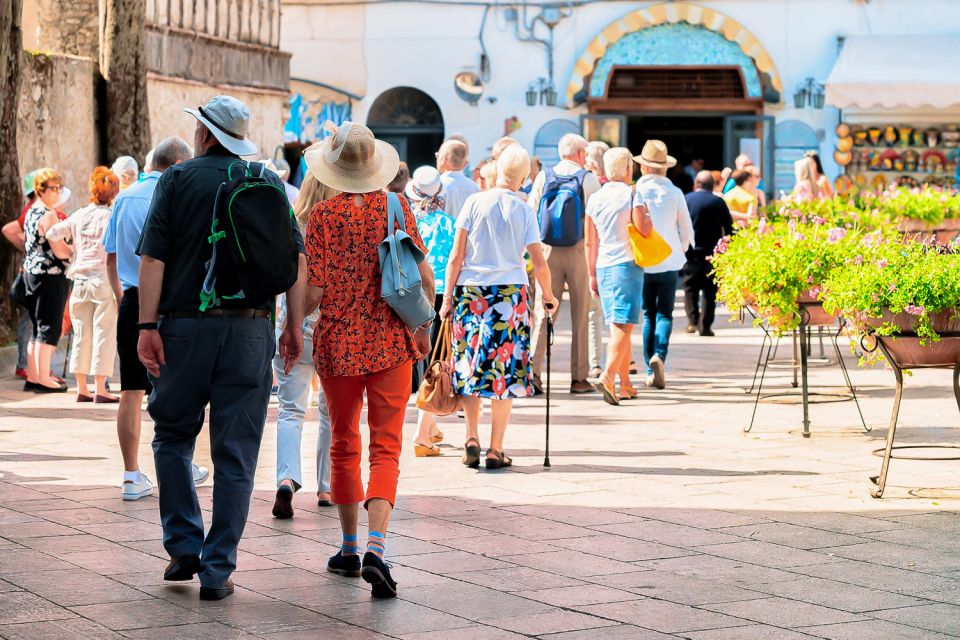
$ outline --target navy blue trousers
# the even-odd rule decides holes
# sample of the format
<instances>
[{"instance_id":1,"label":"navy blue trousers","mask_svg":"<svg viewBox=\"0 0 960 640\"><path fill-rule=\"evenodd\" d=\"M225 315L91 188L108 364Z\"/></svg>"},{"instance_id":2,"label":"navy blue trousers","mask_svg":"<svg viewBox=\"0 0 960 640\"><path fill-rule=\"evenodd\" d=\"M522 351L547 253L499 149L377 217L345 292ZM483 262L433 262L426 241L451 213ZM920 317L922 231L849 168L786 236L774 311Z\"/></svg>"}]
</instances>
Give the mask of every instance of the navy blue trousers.
<instances>
[{"instance_id":1,"label":"navy blue trousers","mask_svg":"<svg viewBox=\"0 0 960 640\"><path fill-rule=\"evenodd\" d=\"M272 383L271 362L276 349L273 326L268 319L209 317L202 319L170 319L160 322L166 362L157 378L152 378L153 388L147 408L155 423L154 448L164 546L171 558L194 554L201 557L203 569L199 576L202 586L222 586L236 568L237 548L246 523ZM214 472L212 521L206 537L191 468L196 439L202 428L208 404L210 409L209 433Z\"/></svg>"}]
</instances>

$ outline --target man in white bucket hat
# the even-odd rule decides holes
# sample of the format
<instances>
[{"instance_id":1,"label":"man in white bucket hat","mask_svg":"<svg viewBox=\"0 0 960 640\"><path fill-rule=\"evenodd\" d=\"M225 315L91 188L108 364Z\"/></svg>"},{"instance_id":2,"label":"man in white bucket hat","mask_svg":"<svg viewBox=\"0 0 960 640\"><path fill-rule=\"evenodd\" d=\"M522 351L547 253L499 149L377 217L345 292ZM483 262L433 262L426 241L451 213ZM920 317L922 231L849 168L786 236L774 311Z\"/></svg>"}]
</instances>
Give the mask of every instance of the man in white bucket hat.
<instances>
[{"instance_id":1,"label":"man in white bucket hat","mask_svg":"<svg viewBox=\"0 0 960 640\"><path fill-rule=\"evenodd\" d=\"M140 269L139 358L150 374L153 387L148 408L155 423L154 454L160 489L160 509L164 546L171 558L163 579L184 582L199 574L201 600L219 600L234 592L230 576L236 568L237 547L246 523L272 382L272 362L276 349L272 316L276 304L272 296L234 300L227 306L200 304L211 248L212 213L222 184L230 180L230 169L245 164L238 156L255 154L258 148L248 139L249 111L241 101L229 96L217 96L198 109L184 109L197 119L194 159L169 167L159 179L137 250L142 259ZM306 268L305 253L299 227L290 217L299 257L299 278L287 291L288 322L280 339L280 353L289 369L300 359ZM210 452L215 465L212 520L206 537L191 471L192 453L209 404ZM259 178L281 189L279 176L264 170ZM284 198L275 210L263 214L283 218L289 207Z\"/></svg>"}]
</instances>

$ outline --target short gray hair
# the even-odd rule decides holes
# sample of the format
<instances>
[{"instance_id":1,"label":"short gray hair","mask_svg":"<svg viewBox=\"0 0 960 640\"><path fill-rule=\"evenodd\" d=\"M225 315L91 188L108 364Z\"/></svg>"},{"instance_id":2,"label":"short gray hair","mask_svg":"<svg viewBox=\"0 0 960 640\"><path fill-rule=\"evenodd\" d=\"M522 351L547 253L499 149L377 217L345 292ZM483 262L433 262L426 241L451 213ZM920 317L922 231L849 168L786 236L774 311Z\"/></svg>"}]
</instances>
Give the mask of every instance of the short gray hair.
<instances>
[{"instance_id":1,"label":"short gray hair","mask_svg":"<svg viewBox=\"0 0 960 640\"><path fill-rule=\"evenodd\" d=\"M438 152L438 159L446 159L448 163L452 166L454 170L461 170L466 166L468 159L468 148L466 144L459 140L455 139L449 139L442 144Z\"/></svg>"},{"instance_id":2,"label":"short gray hair","mask_svg":"<svg viewBox=\"0 0 960 640\"><path fill-rule=\"evenodd\" d=\"M119 156L114 162L111 168L112 172L119 177L128 172L132 172L136 178L139 171L139 167L137 161L131 156Z\"/></svg>"},{"instance_id":3,"label":"short gray hair","mask_svg":"<svg viewBox=\"0 0 960 640\"><path fill-rule=\"evenodd\" d=\"M561 138L558 144L558 151L561 158L565 158L576 154L587 147L588 141L580 135L573 133L568 133Z\"/></svg>"},{"instance_id":4,"label":"short gray hair","mask_svg":"<svg viewBox=\"0 0 960 640\"><path fill-rule=\"evenodd\" d=\"M530 174L530 157L527 151L521 146L517 144L506 146L496 162L498 178L512 184L517 181L522 181Z\"/></svg>"},{"instance_id":5,"label":"short gray hair","mask_svg":"<svg viewBox=\"0 0 960 640\"><path fill-rule=\"evenodd\" d=\"M604 154L611 149L607 143L600 141L590 141L586 147L587 161L587 168L594 171L599 171L602 175L597 177L609 177L606 173L604 163Z\"/></svg>"},{"instance_id":6,"label":"short gray hair","mask_svg":"<svg viewBox=\"0 0 960 640\"><path fill-rule=\"evenodd\" d=\"M190 159L193 153L187 142L181 138L176 136L171 136L160 141L155 148L153 152L152 165L150 169L161 172L178 163Z\"/></svg>"}]
</instances>

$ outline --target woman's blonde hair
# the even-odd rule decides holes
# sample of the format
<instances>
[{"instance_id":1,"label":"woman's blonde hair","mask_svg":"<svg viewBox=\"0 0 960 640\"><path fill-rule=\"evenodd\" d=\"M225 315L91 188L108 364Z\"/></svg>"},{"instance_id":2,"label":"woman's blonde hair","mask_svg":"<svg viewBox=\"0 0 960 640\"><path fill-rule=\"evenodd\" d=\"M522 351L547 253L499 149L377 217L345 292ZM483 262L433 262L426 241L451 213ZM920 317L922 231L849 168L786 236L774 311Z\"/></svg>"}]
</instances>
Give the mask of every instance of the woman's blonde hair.
<instances>
[{"instance_id":1,"label":"woman's blonde hair","mask_svg":"<svg viewBox=\"0 0 960 640\"><path fill-rule=\"evenodd\" d=\"M632 177L633 156L629 149L622 147L616 147L610 149L603 154L603 164L605 177L611 180L619 180L624 179L629 182Z\"/></svg>"},{"instance_id":2,"label":"woman's blonde hair","mask_svg":"<svg viewBox=\"0 0 960 640\"><path fill-rule=\"evenodd\" d=\"M340 192L322 183L311 173L308 171L301 185L299 194L293 206L296 219L301 226L305 226L310 213L316 204L334 197L340 193Z\"/></svg>"},{"instance_id":3,"label":"woman's blonde hair","mask_svg":"<svg viewBox=\"0 0 960 640\"><path fill-rule=\"evenodd\" d=\"M52 184L63 185L63 180L60 174L54 169L47 167L36 171L34 175L34 191L38 195L44 191Z\"/></svg>"},{"instance_id":4,"label":"woman's blonde hair","mask_svg":"<svg viewBox=\"0 0 960 640\"><path fill-rule=\"evenodd\" d=\"M496 165L497 181L505 181L510 184L518 182L522 183L530 174L530 157L527 151L521 145L511 145L505 149L498 159Z\"/></svg>"}]
</instances>

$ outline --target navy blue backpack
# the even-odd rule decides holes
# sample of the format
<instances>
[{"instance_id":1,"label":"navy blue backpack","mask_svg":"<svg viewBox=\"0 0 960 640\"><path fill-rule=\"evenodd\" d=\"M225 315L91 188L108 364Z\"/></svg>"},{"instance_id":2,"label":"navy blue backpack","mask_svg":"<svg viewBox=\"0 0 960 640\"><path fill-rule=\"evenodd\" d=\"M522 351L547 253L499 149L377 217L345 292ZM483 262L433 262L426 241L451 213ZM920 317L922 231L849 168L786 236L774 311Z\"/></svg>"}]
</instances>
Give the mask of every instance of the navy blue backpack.
<instances>
[{"instance_id":1,"label":"navy blue backpack","mask_svg":"<svg viewBox=\"0 0 960 640\"><path fill-rule=\"evenodd\" d=\"M538 212L542 242L551 246L562 247L574 246L583 239L584 199L583 181L587 171L582 169L572 176L558 176L553 169L547 168L545 172L545 182Z\"/></svg>"}]
</instances>

